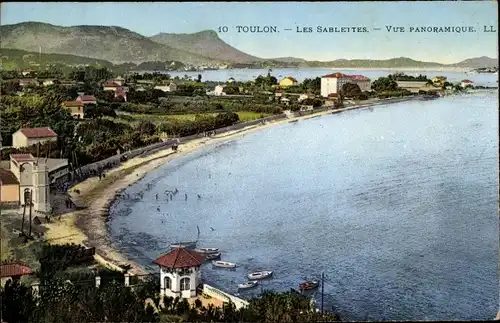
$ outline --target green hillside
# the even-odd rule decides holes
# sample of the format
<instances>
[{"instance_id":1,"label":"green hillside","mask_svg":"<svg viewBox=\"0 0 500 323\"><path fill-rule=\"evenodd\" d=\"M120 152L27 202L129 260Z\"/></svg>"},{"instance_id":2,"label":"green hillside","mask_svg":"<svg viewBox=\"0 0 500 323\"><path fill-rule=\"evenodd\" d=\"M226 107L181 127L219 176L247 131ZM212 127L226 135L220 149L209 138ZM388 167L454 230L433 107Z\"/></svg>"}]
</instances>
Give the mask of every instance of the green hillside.
<instances>
[{"instance_id":1,"label":"green hillside","mask_svg":"<svg viewBox=\"0 0 500 323\"><path fill-rule=\"evenodd\" d=\"M3 70L28 69L28 68L35 69L44 69L47 67L59 66L58 67L73 67L89 65L91 66L112 68L113 64L109 61L85 57L65 54L42 54L15 49L1 48L1 65Z\"/></svg>"}]
</instances>

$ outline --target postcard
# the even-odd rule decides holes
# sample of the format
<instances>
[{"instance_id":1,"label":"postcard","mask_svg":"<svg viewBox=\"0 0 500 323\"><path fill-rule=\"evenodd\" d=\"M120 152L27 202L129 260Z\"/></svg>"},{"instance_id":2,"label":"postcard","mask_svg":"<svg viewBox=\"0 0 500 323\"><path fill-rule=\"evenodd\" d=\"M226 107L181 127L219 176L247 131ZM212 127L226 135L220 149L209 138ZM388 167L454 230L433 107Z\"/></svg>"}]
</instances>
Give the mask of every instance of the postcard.
<instances>
[{"instance_id":1,"label":"postcard","mask_svg":"<svg viewBox=\"0 0 500 323\"><path fill-rule=\"evenodd\" d=\"M57 322L136 321L247 322L451 320L500 320L498 161L498 7L497 1L277 2L202 2L104 2L100 3L8 2L1 5L0 185L2 321Z\"/></svg>"}]
</instances>

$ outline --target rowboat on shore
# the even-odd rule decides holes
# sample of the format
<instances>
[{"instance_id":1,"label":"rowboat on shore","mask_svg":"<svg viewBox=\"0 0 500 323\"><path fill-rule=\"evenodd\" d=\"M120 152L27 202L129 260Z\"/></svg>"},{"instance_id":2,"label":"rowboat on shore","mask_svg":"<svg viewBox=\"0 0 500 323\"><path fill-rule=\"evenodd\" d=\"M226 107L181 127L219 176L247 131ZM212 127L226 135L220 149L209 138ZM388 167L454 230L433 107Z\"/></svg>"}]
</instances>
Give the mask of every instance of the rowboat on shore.
<instances>
[{"instance_id":1,"label":"rowboat on shore","mask_svg":"<svg viewBox=\"0 0 500 323\"><path fill-rule=\"evenodd\" d=\"M299 290L302 291L306 291L313 290L319 287L320 283L318 280L309 280L311 281L306 281L300 284L299 285Z\"/></svg>"},{"instance_id":2,"label":"rowboat on shore","mask_svg":"<svg viewBox=\"0 0 500 323\"><path fill-rule=\"evenodd\" d=\"M180 242L174 243L170 245L170 248L174 249L175 248L182 248L191 249L195 249L197 244L197 241L191 241L187 242Z\"/></svg>"},{"instance_id":3,"label":"rowboat on shore","mask_svg":"<svg viewBox=\"0 0 500 323\"><path fill-rule=\"evenodd\" d=\"M297 120L291 120L293 121L289 121L289 123L295 123L299 121Z\"/></svg>"},{"instance_id":4,"label":"rowboat on shore","mask_svg":"<svg viewBox=\"0 0 500 323\"><path fill-rule=\"evenodd\" d=\"M245 283L241 284L238 284L238 288L241 289L247 289L252 288L258 285L258 281L254 281L256 280L253 281L249 281Z\"/></svg>"},{"instance_id":5,"label":"rowboat on shore","mask_svg":"<svg viewBox=\"0 0 500 323\"><path fill-rule=\"evenodd\" d=\"M207 254L205 257L206 260L208 261L213 260L217 260L221 258L221 253L219 252L220 253Z\"/></svg>"},{"instance_id":6,"label":"rowboat on shore","mask_svg":"<svg viewBox=\"0 0 500 323\"><path fill-rule=\"evenodd\" d=\"M212 261L213 266L221 268L235 268L236 266L236 264L234 263L222 261Z\"/></svg>"},{"instance_id":7,"label":"rowboat on shore","mask_svg":"<svg viewBox=\"0 0 500 323\"><path fill-rule=\"evenodd\" d=\"M248 274L248 279L251 280L259 280L267 278L272 276L273 275L273 271L257 271L259 272L255 272Z\"/></svg>"},{"instance_id":8,"label":"rowboat on shore","mask_svg":"<svg viewBox=\"0 0 500 323\"><path fill-rule=\"evenodd\" d=\"M196 251L203 254L212 254L217 253L219 252L219 248L198 248L194 251Z\"/></svg>"},{"instance_id":9,"label":"rowboat on shore","mask_svg":"<svg viewBox=\"0 0 500 323\"><path fill-rule=\"evenodd\" d=\"M178 248L195 249L199 240L200 234L200 230L198 224L197 227L197 240L195 241L191 241L179 242L171 244L170 246L173 250L173 248Z\"/></svg>"}]
</instances>

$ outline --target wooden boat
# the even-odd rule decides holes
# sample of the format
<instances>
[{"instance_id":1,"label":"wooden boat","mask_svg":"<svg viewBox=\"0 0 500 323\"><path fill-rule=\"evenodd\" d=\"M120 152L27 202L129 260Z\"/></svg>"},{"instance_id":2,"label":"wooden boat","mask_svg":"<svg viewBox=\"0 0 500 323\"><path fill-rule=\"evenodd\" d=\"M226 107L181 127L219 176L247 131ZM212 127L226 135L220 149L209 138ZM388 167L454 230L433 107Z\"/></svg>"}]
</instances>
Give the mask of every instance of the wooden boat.
<instances>
[{"instance_id":1,"label":"wooden boat","mask_svg":"<svg viewBox=\"0 0 500 323\"><path fill-rule=\"evenodd\" d=\"M248 279L253 280L258 280L267 278L273 275L273 271L257 271L259 272L255 272L248 274Z\"/></svg>"},{"instance_id":2,"label":"wooden boat","mask_svg":"<svg viewBox=\"0 0 500 323\"><path fill-rule=\"evenodd\" d=\"M197 240L195 241L180 242L174 243L169 246L172 248L180 248L195 249L199 240L200 234L200 230L198 224L197 226L197 232L198 232L197 236Z\"/></svg>"},{"instance_id":3,"label":"wooden boat","mask_svg":"<svg viewBox=\"0 0 500 323\"><path fill-rule=\"evenodd\" d=\"M206 260L217 260L221 258L221 253L219 252L220 253L207 254L205 257Z\"/></svg>"},{"instance_id":4,"label":"wooden boat","mask_svg":"<svg viewBox=\"0 0 500 323\"><path fill-rule=\"evenodd\" d=\"M214 254L219 252L219 248L198 248L194 251L200 252L198 253L209 254Z\"/></svg>"},{"instance_id":5,"label":"wooden boat","mask_svg":"<svg viewBox=\"0 0 500 323\"><path fill-rule=\"evenodd\" d=\"M241 289L247 289L252 288L258 285L258 281L254 281L256 280L253 281L249 281L245 283L241 284L238 284L238 288Z\"/></svg>"},{"instance_id":6,"label":"wooden boat","mask_svg":"<svg viewBox=\"0 0 500 323\"><path fill-rule=\"evenodd\" d=\"M307 291L315 289L319 287L320 283L318 280L309 280L311 281L306 281L300 284L299 285L299 290L302 291Z\"/></svg>"},{"instance_id":7,"label":"wooden boat","mask_svg":"<svg viewBox=\"0 0 500 323\"><path fill-rule=\"evenodd\" d=\"M213 266L221 268L235 268L236 266L236 264L234 263L222 261L212 261Z\"/></svg>"},{"instance_id":8,"label":"wooden boat","mask_svg":"<svg viewBox=\"0 0 500 323\"><path fill-rule=\"evenodd\" d=\"M174 243L169 246L172 248L180 248L195 249L197 244L197 241L190 241L188 242L180 242Z\"/></svg>"},{"instance_id":9,"label":"wooden boat","mask_svg":"<svg viewBox=\"0 0 500 323\"><path fill-rule=\"evenodd\" d=\"M295 123L299 121L297 120L291 120L293 121L289 121L289 123Z\"/></svg>"}]
</instances>

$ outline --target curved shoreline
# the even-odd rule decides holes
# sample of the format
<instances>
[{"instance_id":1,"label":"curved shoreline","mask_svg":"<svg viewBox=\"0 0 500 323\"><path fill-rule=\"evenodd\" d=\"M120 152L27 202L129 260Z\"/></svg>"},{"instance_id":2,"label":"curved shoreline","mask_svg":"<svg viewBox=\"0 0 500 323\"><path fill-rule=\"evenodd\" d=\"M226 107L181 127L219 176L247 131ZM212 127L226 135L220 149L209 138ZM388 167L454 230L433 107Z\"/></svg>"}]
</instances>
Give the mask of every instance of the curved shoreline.
<instances>
[{"instance_id":1,"label":"curved shoreline","mask_svg":"<svg viewBox=\"0 0 500 323\"><path fill-rule=\"evenodd\" d=\"M415 100L416 97L394 98L356 105L336 110L328 110L292 118L287 118L262 125L255 125L209 137L194 139L180 144L176 153L169 148L165 149L146 157L136 157L107 172L105 178L101 180L93 177L75 185L68 192L73 200L78 204L85 204L87 208L66 213L60 221L44 224L49 229L46 235L48 243L75 243L97 248L95 258L101 265L117 270L121 270L120 265L127 264L131 266L129 273L139 275L148 273L143 266L128 258L126 254L118 250L113 244L106 224L109 216L109 208L115 200L120 191L142 179L147 173L163 165L173 159L193 152L202 147L237 138L256 131L297 120L303 120L330 114L335 114L350 110L368 108L373 106L389 104ZM79 190L81 194L76 194L74 190Z\"/></svg>"}]
</instances>

